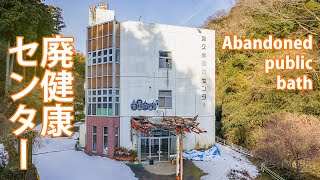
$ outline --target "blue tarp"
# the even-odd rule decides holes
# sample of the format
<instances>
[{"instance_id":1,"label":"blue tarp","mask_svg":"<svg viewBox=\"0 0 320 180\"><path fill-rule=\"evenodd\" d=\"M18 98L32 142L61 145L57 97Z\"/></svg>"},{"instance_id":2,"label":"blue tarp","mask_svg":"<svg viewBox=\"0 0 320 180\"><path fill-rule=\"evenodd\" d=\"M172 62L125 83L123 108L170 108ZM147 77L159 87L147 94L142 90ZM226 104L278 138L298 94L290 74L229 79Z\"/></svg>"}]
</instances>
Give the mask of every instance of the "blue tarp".
<instances>
[{"instance_id":1,"label":"blue tarp","mask_svg":"<svg viewBox=\"0 0 320 180\"><path fill-rule=\"evenodd\" d=\"M220 156L220 153L216 145L212 145L214 146L209 149L205 150L193 150L188 152L184 152L183 155L186 158L190 160L199 161L209 161L213 159L218 156Z\"/></svg>"}]
</instances>

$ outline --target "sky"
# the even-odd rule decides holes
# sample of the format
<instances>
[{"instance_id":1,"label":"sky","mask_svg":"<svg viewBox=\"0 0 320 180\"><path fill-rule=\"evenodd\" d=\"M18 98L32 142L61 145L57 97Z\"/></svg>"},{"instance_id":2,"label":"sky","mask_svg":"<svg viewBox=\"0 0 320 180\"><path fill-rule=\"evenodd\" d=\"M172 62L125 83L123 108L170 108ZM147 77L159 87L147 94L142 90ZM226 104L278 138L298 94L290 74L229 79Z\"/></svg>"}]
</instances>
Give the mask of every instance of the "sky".
<instances>
[{"instance_id":1,"label":"sky","mask_svg":"<svg viewBox=\"0 0 320 180\"><path fill-rule=\"evenodd\" d=\"M59 7L62 9L62 13L66 27L62 30L61 34L65 36L74 36L75 40L74 45L76 50L84 52L86 51L86 28L88 24L89 5L95 5L97 6L100 1L106 2L110 4L109 8L115 10L116 18L119 22L128 21L138 21L141 16L141 22L153 23L157 23L193 27L199 27L203 25L206 19L217 11L222 9L229 10L232 6L234 0L45 0L45 3Z\"/></svg>"}]
</instances>

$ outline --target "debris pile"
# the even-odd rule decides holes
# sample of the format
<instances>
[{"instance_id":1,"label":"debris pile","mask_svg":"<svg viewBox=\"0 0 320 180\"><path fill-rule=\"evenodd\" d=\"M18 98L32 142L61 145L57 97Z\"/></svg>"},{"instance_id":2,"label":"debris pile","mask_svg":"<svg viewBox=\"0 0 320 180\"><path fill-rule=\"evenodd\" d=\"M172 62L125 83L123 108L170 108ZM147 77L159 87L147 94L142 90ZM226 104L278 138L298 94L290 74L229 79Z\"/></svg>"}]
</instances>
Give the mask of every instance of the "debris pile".
<instances>
[{"instance_id":1,"label":"debris pile","mask_svg":"<svg viewBox=\"0 0 320 180\"><path fill-rule=\"evenodd\" d=\"M190 132L194 132L198 134L200 133L204 133L207 131L204 131L198 128L199 122L195 121L197 120L197 115L193 118L184 118L175 116L173 117L153 117L139 116L137 117L133 117L131 121L132 125L133 128L142 132L148 134L151 130L156 129L168 130L174 132L181 132L179 131L190 133Z\"/></svg>"}]
</instances>

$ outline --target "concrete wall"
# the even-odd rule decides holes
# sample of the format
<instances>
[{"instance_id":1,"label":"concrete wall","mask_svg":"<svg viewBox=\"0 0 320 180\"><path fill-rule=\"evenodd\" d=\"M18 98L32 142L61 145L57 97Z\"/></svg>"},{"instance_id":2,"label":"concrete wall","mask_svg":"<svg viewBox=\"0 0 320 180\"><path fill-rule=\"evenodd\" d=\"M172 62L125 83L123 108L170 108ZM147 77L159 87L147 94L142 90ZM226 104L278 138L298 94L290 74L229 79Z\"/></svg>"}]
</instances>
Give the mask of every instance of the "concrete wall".
<instances>
[{"instance_id":1,"label":"concrete wall","mask_svg":"<svg viewBox=\"0 0 320 180\"><path fill-rule=\"evenodd\" d=\"M134 100L140 99L149 103L158 100L158 96L159 90L172 90L172 109L157 109L164 113L165 116L172 116L193 117L199 114L200 127L209 133L199 135L191 134L187 134L184 143L186 149L193 149L198 143L198 146L212 145L214 143L215 99L215 85L214 81L215 77L215 60L214 31L201 29L155 24L148 24L140 22L129 22L121 23L120 61L121 65L120 70L120 125L121 133L120 142L121 146L128 147L132 146L130 135L130 117L139 115L148 116L157 116L158 112L146 110L136 111L131 110L130 105ZM173 66L171 70L163 69L159 69L159 51L172 51ZM202 63L202 53L204 52L202 45L202 36L206 36L206 90L207 99L202 101L203 88L203 84L202 80L204 67Z\"/></svg>"}]
</instances>

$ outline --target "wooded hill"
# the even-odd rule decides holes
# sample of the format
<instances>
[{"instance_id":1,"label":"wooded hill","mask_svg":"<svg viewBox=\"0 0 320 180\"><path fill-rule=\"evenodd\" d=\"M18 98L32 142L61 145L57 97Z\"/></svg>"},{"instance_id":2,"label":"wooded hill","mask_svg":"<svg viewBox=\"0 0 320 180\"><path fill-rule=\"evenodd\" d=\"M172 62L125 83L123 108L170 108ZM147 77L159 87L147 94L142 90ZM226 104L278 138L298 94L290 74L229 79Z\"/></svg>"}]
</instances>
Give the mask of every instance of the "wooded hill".
<instances>
[{"instance_id":1,"label":"wooded hill","mask_svg":"<svg viewBox=\"0 0 320 180\"><path fill-rule=\"evenodd\" d=\"M320 5L319 1L311 0L239 0L231 10L227 13L223 11L217 12L209 18L204 27L216 30L216 121L217 134L231 142L242 145L248 148L259 151L266 143L267 133L278 135L282 133L275 131L269 131L270 127L274 127L276 121L282 121L289 122L281 127L294 128L300 127L302 129L311 124L316 127L314 134L302 134L302 132L298 131L292 135L288 135L289 140L283 139L284 149L282 149L283 153L293 153L292 157L286 157L285 161L295 169L298 165L293 164L295 152L285 150L290 146L303 145L309 146L309 148L303 150L319 157L320 141L320 128L319 124L320 114L320 89L319 66ZM296 51L292 50L288 51L280 50L240 51L221 50L223 38L226 34L231 35L236 34L243 38L267 38L268 34L273 34L277 38L304 38L309 34L313 34L315 39L314 50L304 51ZM264 58L280 58L287 54L293 56L297 54L304 54L310 58L314 58L314 70L310 71L274 71L269 74L264 74ZM314 85L314 91L280 91L276 90L276 74L280 74L287 78L294 78L299 75L306 74L313 79ZM282 148L279 144L283 136L276 138L274 142L269 142L274 150ZM305 123L297 127L297 118ZM315 143L304 143L309 137ZM302 159L308 159L314 160L314 158L302 156ZM295 147L293 151L301 152L298 147ZM277 155L274 151L273 158ZM298 156L297 162L301 162ZM296 134L301 134L298 138ZM295 143L291 142L293 138Z\"/></svg>"},{"instance_id":2,"label":"wooded hill","mask_svg":"<svg viewBox=\"0 0 320 180\"><path fill-rule=\"evenodd\" d=\"M41 79L45 71L41 67L31 68L22 67L17 64L14 54L8 56L7 51L9 47L15 47L16 36L24 36L24 43L34 42L38 42L40 45L33 57L27 57L27 59L37 59L39 65L42 55L42 38L60 33L61 29L65 27L60 8L45 4L42 0L0 0L0 144L4 144L5 148L9 154L9 164L4 167L0 167L0 179L11 179L9 180L30 179L25 176L36 178L36 174L30 158L29 161L29 171L19 171L19 153L16 149L18 140L13 136L12 131L20 126L20 122L12 123L7 119L16 111L18 104L26 104L28 108L34 108L38 110L34 121L37 125L42 122L42 111L43 103L42 92L39 84L27 96L16 102L12 102L9 96L25 88L30 82L35 75ZM85 56L81 53L75 53L73 58L74 64L72 71L75 77L74 86L74 93L75 97L74 106L75 111L82 111L84 106L84 99L85 61ZM23 82L20 83L10 79L8 75L12 72L16 72L24 77ZM34 140L37 135L29 131L20 136L26 137L35 145ZM58 71L59 67L53 70Z\"/></svg>"}]
</instances>

